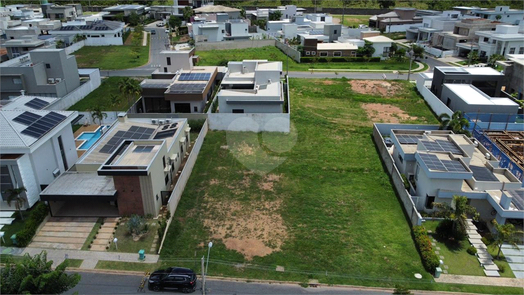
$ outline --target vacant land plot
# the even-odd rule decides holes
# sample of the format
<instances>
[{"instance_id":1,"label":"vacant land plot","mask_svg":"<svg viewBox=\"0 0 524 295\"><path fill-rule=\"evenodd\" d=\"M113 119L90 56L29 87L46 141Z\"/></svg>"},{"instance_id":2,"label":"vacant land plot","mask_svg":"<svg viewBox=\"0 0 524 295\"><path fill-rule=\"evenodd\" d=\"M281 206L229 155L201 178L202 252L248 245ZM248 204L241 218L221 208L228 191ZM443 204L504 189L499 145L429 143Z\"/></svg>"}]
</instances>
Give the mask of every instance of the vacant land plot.
<instances>
[{"instance_id":1,"label":"vacant land plot","mask_svg":"<svg viewBox=\"0 0 524 295\"><path fill-rule=\"evenodd\" d=\"M300 63L295 62L293 59L289 58L277 48L273 46L267 46L259 48L235 49L203 51L196 52L200 58L198 65L204 66L221 65L227 65L227 61L240 61L246 59L266 59L272 61L282 61L285 70L287 61L289 62L289 71L307 71L311 69L362 69L385 70L409 70L409 62L384 61L380 62L334 62Z\"/></svg>"},{"instance_id":2,"label":"vacant land plot","mask_svg":"<svg viewBox=\"0 0 524 295\"><path fill-rule=\"evenodd\" d=\"M356 282L369 285L369 280L396 279L413 278L414 273L424 273L425 279L430 278L424 271L410 235L410 230L374 147L371 137L372 127L365 110L360 106L364 103L379 103L397 106L421 123L437 123L432 114L407 83L400 84L407 96L396 98L364 95L352 92L351 85L346 79L327 80L307 80L291 79L293 121L297 135L212 132L208 134L195 168L184 193L162 251L162 259L199 258L205 253L208 240L214 241L209 269L213 275L235 275L251 277L307 280L307 276L296 271L311 272L313 277L326 282ZM244 263L253 264L271 270L264 271L249 269ZM274 272L276 265L285 267L285 273ZM317 275L326 271L333 276ZM214 264L213 259L227 262Z\"/></svg>"},{"instance_id":3,"label":"vacant land plot","mask_svg":"<svg viewBox=\"0 0 524 295\"><path fill-rule=\"evenodd\" d=\"M114 46L86 46L82 48L74 53L79 68L99 68L102 70L114 70L132 68L141 66L147 63L149 59L149 41L147 46L136 46L130 45ZM134 36L131 33L126 44L131 41L128 40Z\"/></svg>"},{"instance_id":4,"label":"vacant land plot","mask_svg":"<svg viewBox=\"0 0 524 295\"><path fill-rule=\"evenodd\" d=\"M345 15L343 25L350 27L357 27L361 24L368 25L370 16L372 15ZM342 22L342 15L332 15L333 17L333 22L339 24L343 23Z\"/></svg>"}]
</instances>

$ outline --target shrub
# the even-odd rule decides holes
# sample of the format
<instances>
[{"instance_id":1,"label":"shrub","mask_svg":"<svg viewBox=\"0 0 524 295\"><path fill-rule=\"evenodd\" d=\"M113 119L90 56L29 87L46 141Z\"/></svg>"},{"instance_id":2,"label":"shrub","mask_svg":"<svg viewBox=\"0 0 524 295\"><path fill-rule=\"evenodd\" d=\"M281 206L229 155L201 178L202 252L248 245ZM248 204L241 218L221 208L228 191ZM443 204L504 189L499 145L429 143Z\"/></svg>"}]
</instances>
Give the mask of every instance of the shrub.
<instances>
[{"instance_id":1,"label":"shrub","mask_svg":"<svg viewBox=\"0 0 524 295\"><path fill-rule=\"evenodd\" d=\"M38 203L32 210L28 219L25 223L23 229L16 233L17 241L19 247L24 247L28 245L32 239L37 229L40 224L47 216L49 211L47 206L43 203Z\"/></svg>"},{"instance_id":2,"label":"shrub","mask_svg":"<svg viewBox=\"0 0 524 295\"><path fill-rule=\"evenodd\" d=\"M453 233L453 221L449 219L445 219L438 223L435 231L437 235L440 239L446 239L455 238L454 234Z\"/></svg>"},{"instance_id":3,"label":"shrub","mask_svg":"<svg viewBox=\"0 0 524 295\"><path fill-rule=\"evenodd\" d=\"M505 265L504 265L500 263L495 262L495 263L498 267L499 268L499 272L504 273L505 271Z\"/></svg>"},{"instance_id":4,"label":"shrub","mask_svg":"<svg viewBox=\"0 0 524 295\"><path fill-rule=\"evenodd\" d=\"M403 174L401 174L401 175L405 189L408 190L410 189L410 184L405 175Z\"/></svg>"},{"instance_id":5,"label":"shrub","mask_svg":"<svg viewBox=\"0 0 524 295\"><path fill-rule=\"evenodd\" d=\"M414 226L412 231L417 248L421 256L422 262L426 270L431 273L435 272L435 268L439 266L439 260L438 256L434 253L431 242L426 230L423 226Z\"/></svg>"},{"instance_id":6,"label":"shrub","mask_svg":"<svg viewBox=\"0 0 524 295\"><path fill-rule=\"evenodd\" d=\"M408 289L401 285L397 284L396 283L395 288L393 294L412 294L409 289Z\"/></svg>"},{"instance_id":7,"label":"shrub","mask_svg":"<svg viewBox=\"0 0 524 295\"><path fill-rule=\"evenodd\" d=\"M477 249L475 247L471 246L467 248L467 253L471 255L475 255L477 253Z\"/></svg>"},{"instance_id":8,"label":"shrub","mask_svg":"<svg viewBox=\"0 0 524 295\"><path fill-rule=\"evenodd\" d=\"M489 245L490 243L490 242L486 237L482 237L481 240L485 245Z\"/></svg>"},{"instance_id":9,"label":"shrub","mask_svg":"<svg viewBox=\"0 0 524 295\"><path fill-rule=\"evenodd\" d=\"M143 227L143 218L137 215L132 215L131 217L126 224L127 228L129 233L133 235L138 235L142 233Z\"/></svg>"},{"instance_id":10,"label":"shrub","mask_svg":"<svg viewBox=\"0 0 524 295\"><path fill-rule=\"evenodd\" d=\"M373 57L369 58L359 57L301 57L300 62L302 63L331 62L381 62L380 57Z\"/></svg>"}]
</instances>

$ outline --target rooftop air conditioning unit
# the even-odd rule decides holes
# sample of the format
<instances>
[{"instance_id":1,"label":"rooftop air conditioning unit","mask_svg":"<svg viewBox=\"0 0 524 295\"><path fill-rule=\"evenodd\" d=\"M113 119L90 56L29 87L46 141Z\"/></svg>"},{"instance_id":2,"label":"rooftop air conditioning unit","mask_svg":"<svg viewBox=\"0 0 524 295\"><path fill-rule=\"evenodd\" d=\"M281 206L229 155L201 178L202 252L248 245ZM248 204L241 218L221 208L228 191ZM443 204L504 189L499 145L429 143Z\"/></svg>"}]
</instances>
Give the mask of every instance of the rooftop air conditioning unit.
<instances>
[{"instance_id":1,"label":"rooftop air conditioning unit","mask_svg":"<svg viewBox=\"0 0 524 295\"><path fill-rule=\"evenodd\" d=\"M160 125L164 124L164 120L159 120L158 123Z\"/></svg>"},{"instance_id":2,"label":"rooftop air conditioning unit","mask_svg":"<svg viewBox=\"0 0 524 295\"><path fill-rule=\"evenodd\" d=\"M486 153L485 156L486 159L489 160L490 160L490 154L488 153Z\"/></svg>"},{"instance_id":3,"label":"rooftop air conditioning unit","mask_svg":"<svg viewBox=\"0 0 524 295\"><path fill-rule=\"evenodd\" d=\"M55 78L55 82L58 83L62 81L62 78Z\"/></svg>"},{"instance_id":4,"label":"rooftop air conditioning unit","mask_svg":"<svg viewBox=\"0 0 524 295\"><path fill-rule=\"evenodd\" d=\"M54 84L55 83L55 79L53 78L48 78L47 81L48 84Z\"/></svg>"},{"instance_id":5,"label":"rooftop air conditioning unit","mask_svg":"<svg viewBox=\"0 0 524 295\"><path fill-rule=\"evenodd\" d=\"M171 119L165 119L165 124L170 124L171 123Z\"/></svg>"},{"instance_id":6,"label":"rooftop air conditioning unit","mask_svg":"<svg viewBox=\"0 0 524 295\"><path fill-rule=\"evenodd\" d=\"M61 173L59 169L55 169L52 173L55 178L58 177Z\"/></svg>"},{"instance_id":7,"label":"rooftop air conditioning unit","mask_svg":"<svg viewBox=\"0 0 524 295\"><path fill-rule=\"evenodd\" d=\"M151 119L151 123L156 125L158 122L158 120L156 119Z\"/></svg>"}]
</instances>

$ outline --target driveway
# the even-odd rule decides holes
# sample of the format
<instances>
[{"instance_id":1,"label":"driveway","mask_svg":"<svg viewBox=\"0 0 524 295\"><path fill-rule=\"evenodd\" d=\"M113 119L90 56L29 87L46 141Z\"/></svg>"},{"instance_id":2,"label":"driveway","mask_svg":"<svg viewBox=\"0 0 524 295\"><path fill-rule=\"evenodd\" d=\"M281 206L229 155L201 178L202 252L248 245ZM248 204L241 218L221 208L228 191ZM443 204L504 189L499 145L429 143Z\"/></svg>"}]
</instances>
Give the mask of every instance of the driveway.
<instances>
[{"instance_id":1,"label":"driveway","mask_svg":"<svg viewBox=\"0 0 524 295\"><path fill-rule=\"evenodd\" d=\"M502 252L506 259L516 278L524 279L524 248L521 246L517 249L505 243L502 247Z\"/></svg>"},{"instance_id":2,"label":"driveway","mask_svg":"<svg viewBox=\"0 0 524 295\"><path fill-rule=\"evenodd\" d=\"M32 248L38 248L57 249L80 250L94 226L98 218L94 217L51 217L33 239L32 243L27 247Z\"/></svg>"}]
</instances>

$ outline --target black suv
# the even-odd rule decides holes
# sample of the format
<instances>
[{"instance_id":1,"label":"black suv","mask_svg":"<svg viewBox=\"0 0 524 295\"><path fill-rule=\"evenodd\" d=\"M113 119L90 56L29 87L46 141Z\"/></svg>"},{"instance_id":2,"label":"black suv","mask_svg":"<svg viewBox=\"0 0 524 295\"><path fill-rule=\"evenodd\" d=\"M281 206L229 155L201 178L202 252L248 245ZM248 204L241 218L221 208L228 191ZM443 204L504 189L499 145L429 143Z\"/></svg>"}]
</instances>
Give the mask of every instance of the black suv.
<instances>
[{"instance_id":1,"label":"black suv","mask_svg":"<svg viewBox=\"0 0 524 295\"><path fill-rule=\"evenodd\" d=\"M164 270L158 270L152 273L149 278L148 283L148 287L150 290L159 291L165 288L168 289L176 289L180 290L185 293L195 292L196 286L196 275L193 270L185 268L175 267L171 267Z\"/></svg>"}]
</instances>

